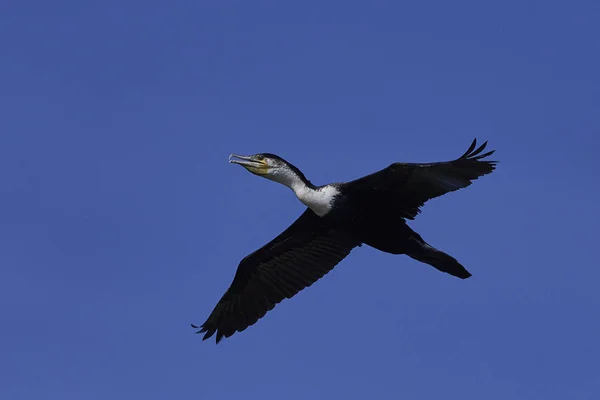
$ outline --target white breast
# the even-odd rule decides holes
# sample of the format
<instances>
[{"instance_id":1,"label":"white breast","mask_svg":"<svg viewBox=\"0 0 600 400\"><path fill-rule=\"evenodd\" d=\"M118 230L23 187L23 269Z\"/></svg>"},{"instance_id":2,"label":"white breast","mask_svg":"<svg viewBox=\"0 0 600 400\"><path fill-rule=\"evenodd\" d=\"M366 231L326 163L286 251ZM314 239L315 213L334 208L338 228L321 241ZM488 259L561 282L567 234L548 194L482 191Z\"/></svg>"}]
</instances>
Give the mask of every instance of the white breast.
<instances>
[{"instance_id":1,"label":"white breast","mask_svg":"<svg viewBox=\"0 0 600 400\"><path fill-rule=\"evenodd\" d=\"M326 215L332 208L334 199L339 193L338 189L333 186L326 186L315 190L307 187L303 187L296 191L295 192L299 200L319 216L322 217Z\"/></svg>"}]
</instances>

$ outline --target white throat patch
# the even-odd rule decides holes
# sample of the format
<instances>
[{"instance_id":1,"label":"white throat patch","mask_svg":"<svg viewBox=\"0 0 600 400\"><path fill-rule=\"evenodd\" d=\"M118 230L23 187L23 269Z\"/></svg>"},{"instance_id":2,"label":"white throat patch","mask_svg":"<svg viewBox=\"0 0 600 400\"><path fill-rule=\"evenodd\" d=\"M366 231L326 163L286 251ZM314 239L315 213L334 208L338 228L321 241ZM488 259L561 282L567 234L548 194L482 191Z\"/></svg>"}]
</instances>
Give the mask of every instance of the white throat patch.
<instances>
[{"instance_id":1,"label":"white throat patch","mask_svg":"<svg viewBox=\"0 0 600 400\"><path fill-rule=\"evenodd\" d=\"M332 208L334 198L339 194L339 190L333 186L325 186L315 190L303 185L296 188L292 188L300 201L312 210L316 214L321 217L325 216Z\"/></svg>"},{"instance_id":2,"label":"white throat patch","mask_svg":"<svg viewBox=\"0 0 600 400\"><path fill-rule=\"evenodd\" d=\"M302 180L295 172L288 168L278 168L273 170L268 174L263 176L268 179L282 184L292 189L300 201L319 216L323 217L332 209L334 197L341 192L334 186L328 185L317 189L313 189L306 185Z\"/></svg>"}]
</instances>

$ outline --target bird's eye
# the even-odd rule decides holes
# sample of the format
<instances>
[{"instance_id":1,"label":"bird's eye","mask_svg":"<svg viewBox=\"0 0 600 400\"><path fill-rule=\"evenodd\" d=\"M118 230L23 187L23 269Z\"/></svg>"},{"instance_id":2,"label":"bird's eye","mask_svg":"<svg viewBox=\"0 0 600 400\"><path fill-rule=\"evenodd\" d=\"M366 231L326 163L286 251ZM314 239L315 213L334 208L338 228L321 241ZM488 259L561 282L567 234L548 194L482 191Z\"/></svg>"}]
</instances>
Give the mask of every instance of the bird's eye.
<instances>
[{"instance_id":1,"label":"bird's eye","mask_svg":"<svg viewBox=\"0 0 600 400\"><path fill-rule=\"evenodd\" d=\"M258 155L255 157L259 160L264 160L265 157L262 155Z\"/></svg>"}]
</instances>

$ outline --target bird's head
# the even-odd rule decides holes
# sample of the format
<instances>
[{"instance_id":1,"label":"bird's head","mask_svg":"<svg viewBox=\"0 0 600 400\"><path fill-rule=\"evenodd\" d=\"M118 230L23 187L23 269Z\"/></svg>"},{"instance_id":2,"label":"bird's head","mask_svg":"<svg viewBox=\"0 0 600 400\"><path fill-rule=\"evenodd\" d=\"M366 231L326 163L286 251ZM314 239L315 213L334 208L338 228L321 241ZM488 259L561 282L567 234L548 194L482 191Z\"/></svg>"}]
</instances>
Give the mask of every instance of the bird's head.
<instances>
[{"instance_id":1,"label":"bird's head","mask_svg":"<svg viewBox=\"0 0 600 400\"><path fill-rule=\"evenodd\" d=\"M290 187L296 182L301 181L310 184L301 172L297 168L280 157L276 155L268 153L261 153L248 156L244 156L235 154L231 154L229 158L229 162L241 165L253 174L278 182Z\"/></svg>"}]
</instances>

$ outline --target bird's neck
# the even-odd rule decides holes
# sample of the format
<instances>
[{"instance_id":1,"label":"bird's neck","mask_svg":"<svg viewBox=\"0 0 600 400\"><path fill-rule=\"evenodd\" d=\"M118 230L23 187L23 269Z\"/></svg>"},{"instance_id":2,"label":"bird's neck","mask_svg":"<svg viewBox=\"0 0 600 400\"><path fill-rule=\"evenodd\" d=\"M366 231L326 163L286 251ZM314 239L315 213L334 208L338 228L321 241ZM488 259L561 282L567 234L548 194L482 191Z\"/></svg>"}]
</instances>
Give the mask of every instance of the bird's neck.
<instances>
[{"instance_id":1,"label":"bird's neck","mask_svg":"<svg viewBox=\"0 0 600 400\"><path fill-rule=\"evenodd\" d=\"M301 202L312 210L316 214L321 217L325 216L331 209L333 205L333 201L335 197L340 192L334 186L328 185L318 188L298 180L292 183L290 187Z\"/></svg>"},{"instance_id":2,"label":"bird's neck","mask_svg":"<svg viewBox=\"0 0 600 400\"><path fill-rule=\"evenodd\" d=\"M336 186L328 185L317 188L299 171L292 169L287 169L267 178L284 185L290 188L295 194L300 201L318 215L322 217L328 213L332 207L334 198L339 192Z\"/></svg>"}]
</instances>

